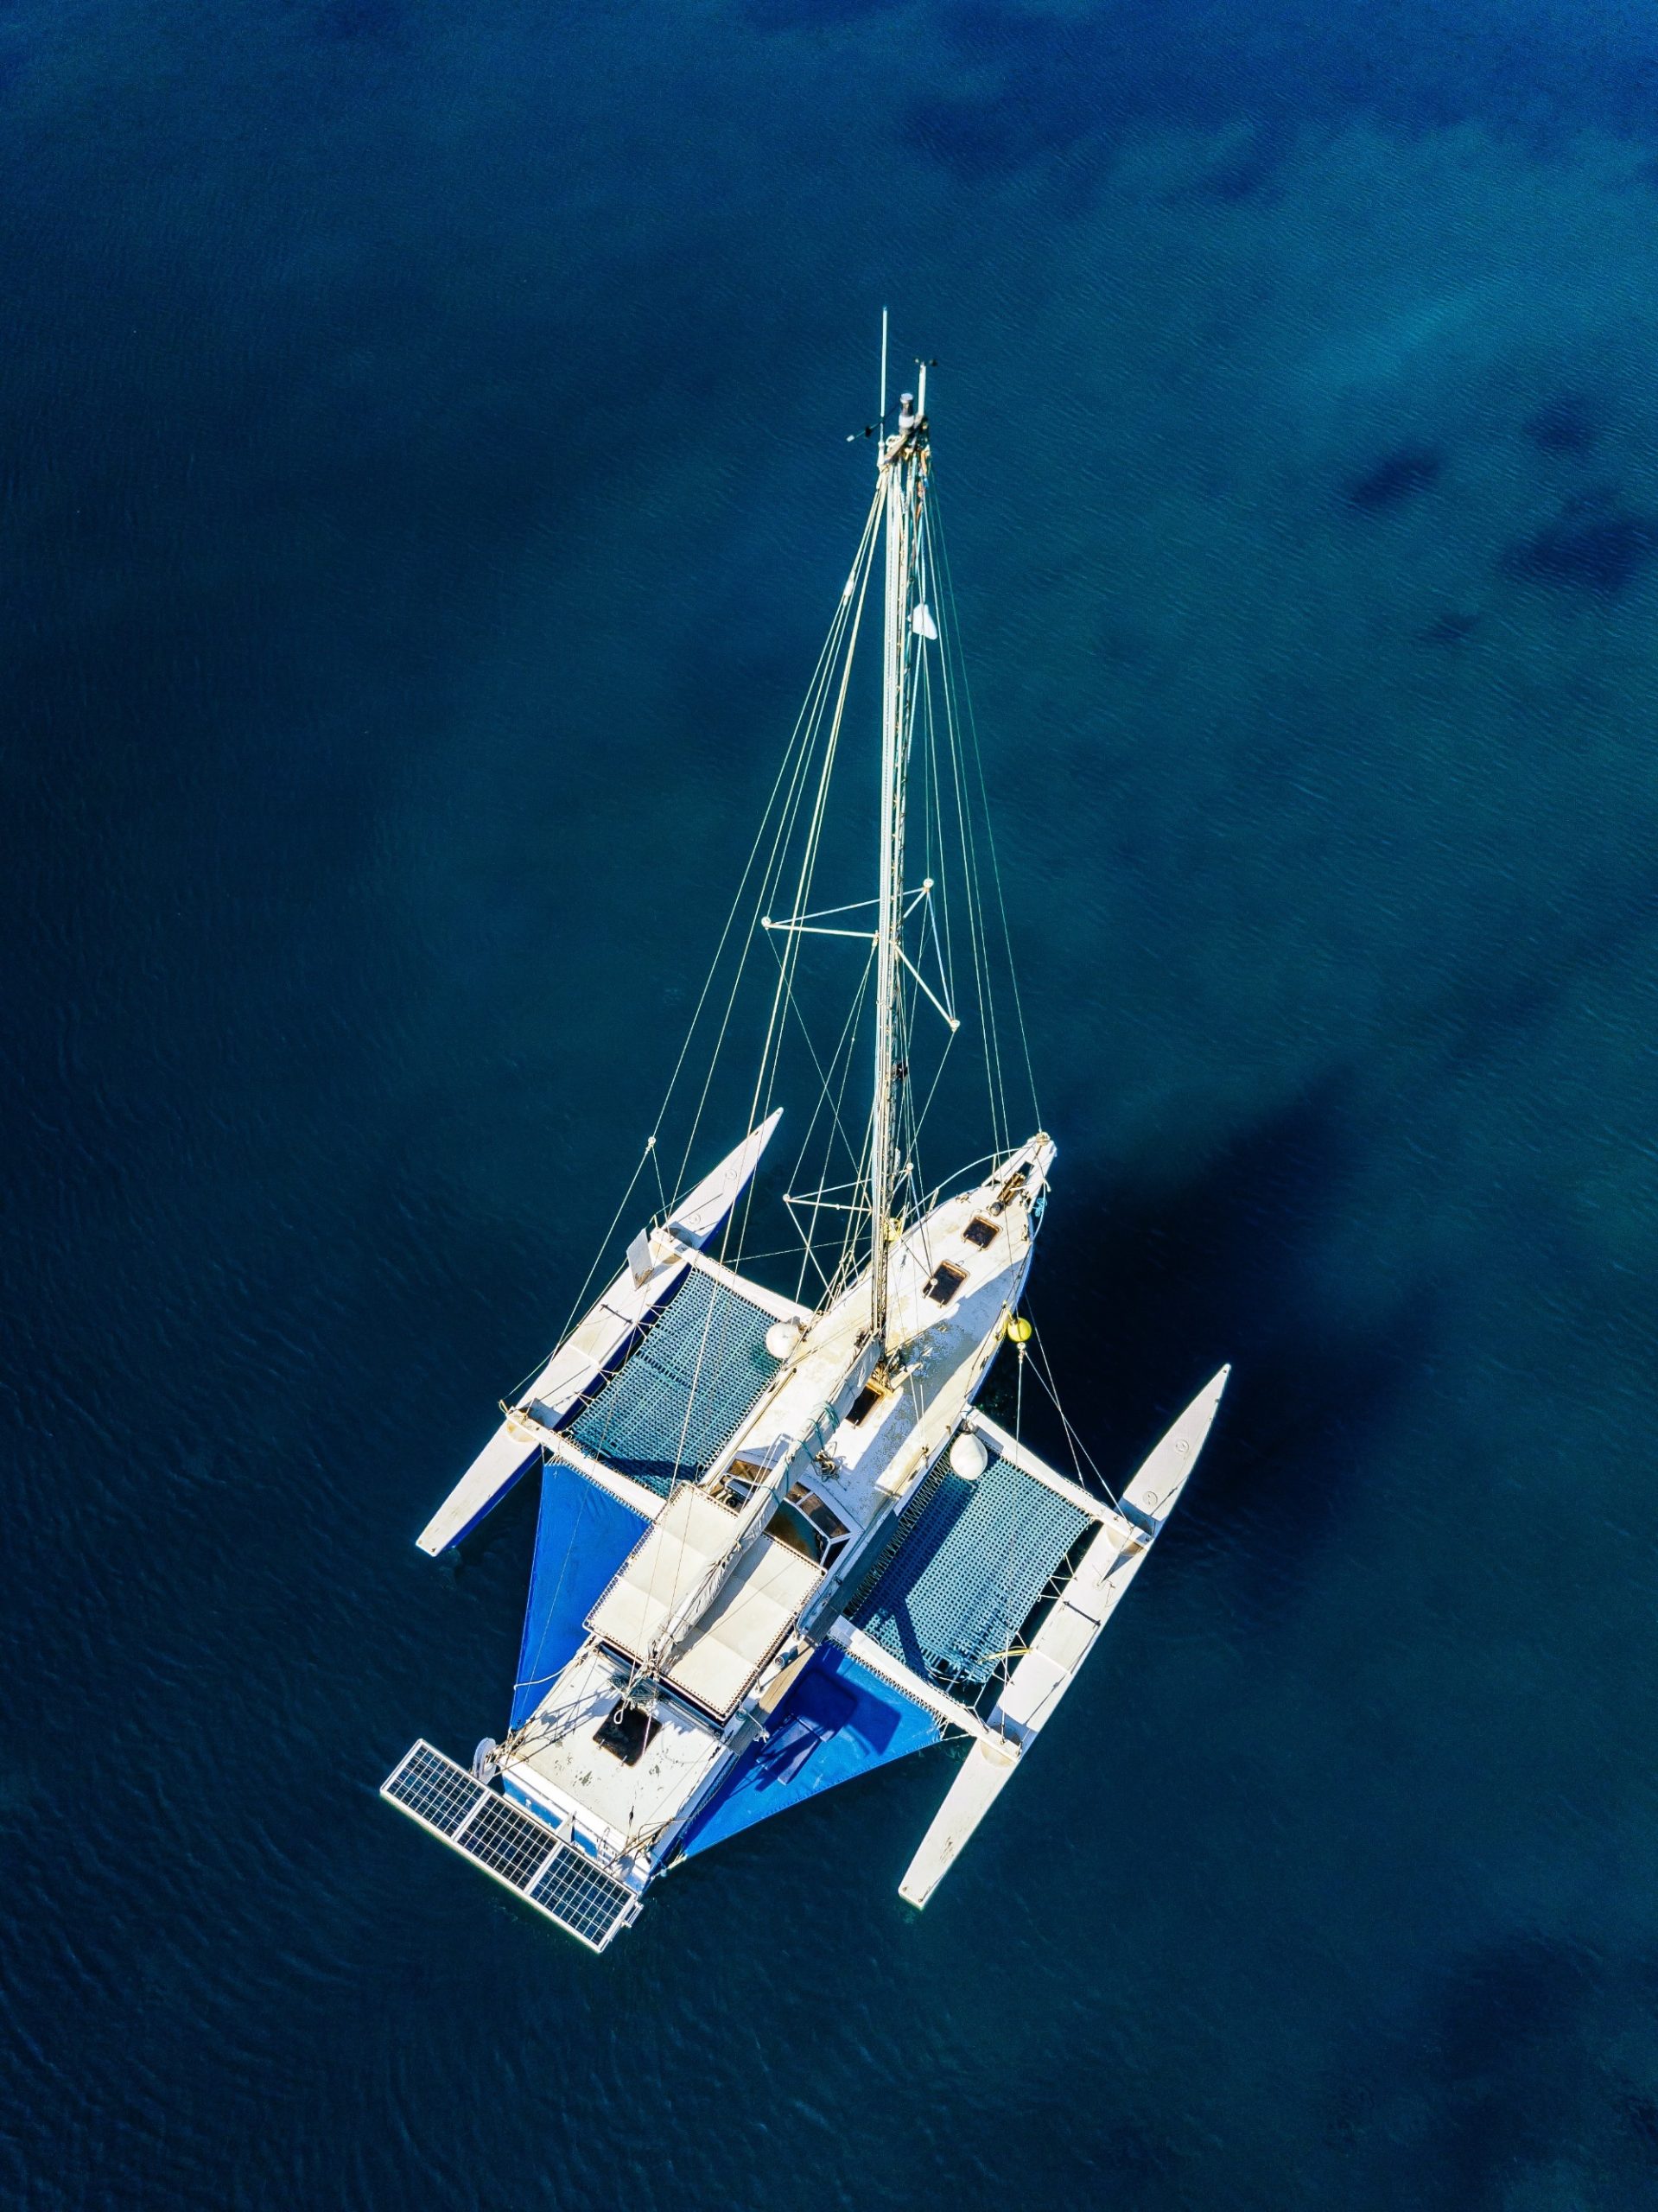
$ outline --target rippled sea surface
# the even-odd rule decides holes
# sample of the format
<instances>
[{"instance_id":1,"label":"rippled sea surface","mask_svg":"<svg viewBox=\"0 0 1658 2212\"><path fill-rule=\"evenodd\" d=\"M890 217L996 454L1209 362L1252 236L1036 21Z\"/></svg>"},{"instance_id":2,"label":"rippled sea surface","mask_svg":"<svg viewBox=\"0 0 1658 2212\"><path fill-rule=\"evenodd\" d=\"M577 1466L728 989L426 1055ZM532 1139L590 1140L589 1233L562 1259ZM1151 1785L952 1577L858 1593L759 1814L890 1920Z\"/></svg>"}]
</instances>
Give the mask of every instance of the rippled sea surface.
<instances>
[{"instance_id":1,"label":"rippled sea surface","mask_svg":"<svg viewBox=\"0 0 1658 2212\"><path fill-rule=\"evenodd\" d=\"M0 464L3 469L3 1603L0 1605L0 2200L24 2208L633 2207L636 2212L963 2212L976 2206L1621 2208L1658 2202L1658 1681L1655 1677L1658 1020L1658 30L1647 10L1518 0L1077 5L736 0L561 10L505 0L14 0L0 15ZM894 1889L951 1770L933 1752L753 1832L672 1878L602 1961L563 1940L376 1801L378 1781L417 1732L461 1751L505 1717L532 1524L518 1497L456 1564L428 1562L410 1539L566 1313L633 1161L866 502L875 319L888 300L899 355L937 354L932 414L1046 1121L1063 1147L1033 1294L1074 1416L1102 1465L1121 1470L1223 1357L1235 1384L1183 1513L1052 1731L923 1917Z\"/></svg>"}]
</instances>

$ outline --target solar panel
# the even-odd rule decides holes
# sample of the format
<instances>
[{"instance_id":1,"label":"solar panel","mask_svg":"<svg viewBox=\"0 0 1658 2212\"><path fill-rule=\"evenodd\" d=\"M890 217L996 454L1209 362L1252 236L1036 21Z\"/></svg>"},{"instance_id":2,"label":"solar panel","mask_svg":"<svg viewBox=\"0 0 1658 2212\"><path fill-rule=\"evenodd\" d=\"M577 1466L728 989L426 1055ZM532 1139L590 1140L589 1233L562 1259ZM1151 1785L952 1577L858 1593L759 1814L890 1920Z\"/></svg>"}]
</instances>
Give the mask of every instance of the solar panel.
<instances>
[{"instance_id":1,"label":"solar panel","mask_svg":"<svg viewBox=\"0 0 1658 2212\"><path fill-rule=\"evenodd\" d=\"M384 1786L384 1794L448 1840L474 1809L481 1791L473 1778L423 1742L417 1743Z\"/></svg>"},{"instance_id":2,"label":"solar panel","mask_svg":"<svg viewBox=\"0 0 1658 2212\"><path fill-rule=\"evenodd\" d=\"M527 1890L552 1851L562 1848L542 1824L501 1797L488 1793L459 1840L461 1849L515 1888Z\"/></svg>"},{"instance_id":3,"label":"solar panel","mask_svg":"<svg viewBox=\"0 0 1658 2212\"><path fill-rule=\"evenodd\" d=\"M466 1770L422 1740L417 1741L381 1786L382 1796L594 1950L600 1950L638 1913L638 1896L524 1809L479 1784Z\"/></svg>"},{"instance_id":4,"label":"solar panel","mask_svg":"<svg viewBox=\"0 0 1658 2212\"><path fill-rule=\"evenodd\" d=\"M530 1898L584 1941L600 1949L618 1924L618 1915L631 1901L627 1891L581 1854L561 1846L536 1885Z\"/></svg>"}]
</instances>

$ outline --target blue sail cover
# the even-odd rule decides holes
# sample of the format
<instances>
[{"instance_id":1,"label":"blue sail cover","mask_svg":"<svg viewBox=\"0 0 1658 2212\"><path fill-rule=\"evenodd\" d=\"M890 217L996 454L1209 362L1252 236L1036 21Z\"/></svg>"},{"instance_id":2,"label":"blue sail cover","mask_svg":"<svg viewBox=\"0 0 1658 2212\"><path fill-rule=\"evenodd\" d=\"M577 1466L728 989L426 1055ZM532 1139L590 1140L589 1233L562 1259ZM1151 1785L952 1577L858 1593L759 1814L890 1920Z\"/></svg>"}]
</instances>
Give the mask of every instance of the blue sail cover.
<instances>
[{"instance_id":1,"label":"blue sail cover","mask_svg":"<svg viewBox=\"0 0 1658 2212\"><path fill-rule=\"evenodd\" d=\"M515 1728L531 1714L584 1639L586 1617L646 1529L645 1518L559 1462L544 1465L530 1592L510 1723Z\"/></svg>"},{"instance_id":2,"label":"blue sail cover","mask_svg":"<svg viewBox=\"0 0 1658 2212\"><path fill-rule=\"evenodd\" d=\"M802 1673L772 1718L767 1739L747 1747L714 1798L695 1815L677 1855L689 1856L833 1787L939 1740L943 1730L935 1716L835 1645L824 1645Z\"/></svg>"}]
</instances>

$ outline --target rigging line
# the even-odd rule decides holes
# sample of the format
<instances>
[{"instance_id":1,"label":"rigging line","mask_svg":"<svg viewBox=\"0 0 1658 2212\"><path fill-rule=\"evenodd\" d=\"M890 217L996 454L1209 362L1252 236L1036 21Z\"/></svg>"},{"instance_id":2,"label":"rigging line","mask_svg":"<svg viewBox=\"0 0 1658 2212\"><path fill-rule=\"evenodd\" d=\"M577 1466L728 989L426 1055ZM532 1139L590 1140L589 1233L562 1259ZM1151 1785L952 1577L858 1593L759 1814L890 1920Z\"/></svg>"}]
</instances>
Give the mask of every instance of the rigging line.
<instances>
[{"instance_id":1,"label":"rigging line","mask_svg":"<svg viewBox=\"0 0 1658 2212\"><path fill-rule=\"evenodd\" d=\"M943 664L946 730L956 803L957 830L962 847L964 892L968 910L969 941L975 965L975 983L984 1033L985 1068L993 1128L998 1141L1005 1148L1012 1141L1001 1067L1000 1032L995 1013L994 981L984 918L974 815L969 797L960 728L949 659ZM947 632L958 647L959 642L950 609L940 601Z\"/></svg>"},{"instance_id":2,"label":"rigging line","mask_svg":"<svg viewBox=\"0 0 1658 2212\"><path fill-rule=\"evenodd\" d=\"M843 1209L823 1206L822 1179L811 1217L815 1265L816 1230L823 1211L844 1211L844 1220L830 1285L842 1287L848 1280L854 1249L861 1240L861 1225L867 1217L866 1161L872 1136L867 1122L859 1131L859 1142L855 1151L849 1138L842 1139L854 1174L850 1188L853 1204ZM861 1031L863 1006L867 1002L868 970L860 984L857 1028L850 1039L836 1101L837 1112L851 1079ZM835 1132L831 1129L824 1142L823 1171L827 1174L834 1152Z\"/></svg>"},{"instance_id":3,"label":"rigging line","mask_svg":"<svg viewBox=\"0 0 1658 2212\"><path fill-rule=\"evenodd\" d=\"M790 1179L791 1185L798 1180L805 1155L812 1141L825 1103L829 1103L832 1124L830 1141L839 1133L850 1151L850 1142L839 1125L838 1095L831 1096L834 1077L849 1033L853 1030L862 1001L864 987L862 981L836 1042L827 1071L822 1065L792 989L787 1001L787 1012L792 1014L819 1077L819 1093ZM866 963L866 972L873 957L873 951Z\"/></svg>"},{"instance_id":4,"label":"rigging line","mask_svg":"<svg viewBox=\"0 0 1658 2212\"><path fill-rule=\"evenodd\" d=\"M931 1110L944 1072L945 1067L960 1033L959 1029L953 1029L949 1033L935 1069L932 1079L915 1122L915 1134L918 1145L921 1130Z\"/></svg>"},{"instance_id":5,"label":"rigging line","mask_svg":"<svg viewBox=\"0 0 1658 2212\"><path fill-rule=\"evenodd\" d=\"M939 901L929 895L924 928L931 936L945 995L954 1007L955 996L953 972L939 933L937 907L943 903L948 914L949 871L943 860L942 808L939 797L936 715L930 661L924 652L921 662L924 737L924 764L926 772L926 799L925 824L929 859L928 877L940 891ZM935 836L937 840L937 859L933 861Z\"/></svg>"},{"instance_id":6,"label":"rigging line","mask_svg":"<svg viewBox=\"0 0 1658 2212\"><path fill-rule=\"evenodd\" d=\"M1012 1144L1013 1132L1007 1104L1000 1019L995 1002L995 978L990 956L989 938L985 921L981 873L977 842L977 827L969 802L964 817L971 883L970 898L975 944L981 948L983 964L984 993L988 1011L988 1048L987 1053L987 1077L994 1087L996 1111L1000 1113L1001 1141L1006 1147Z\"/></svg>"},{"instance_id":7,"label":"rigging line","mask_svg":"<svg viewBox=\"0 0 1658 2212\"><path fill-rule=\"evenodd\" d=\"M842 1120L841 1109L855 1052L856 1038L876 954L873 946L867 956L860 982L826 1072L819 1066L821 1087L791 1179L791 1185L797 1179L812 1141L824 1103L829 1104L830 1123L825 1154L826 1166L837 1134L850 1156L853 1147ZM813 1206L810 1228L807 1230L807 1249L821 1276L823 1273L812 1248L821 1203L821 1191ZM815 1047L791 990L789 1006L800 1027L815 1065L818 1065ZM830 1087L838 1065L842 1067L839 1086L831 1096ZM804 1259L796 1295L805 1280Z\"/></svg>"},{"instance_id":8,"label":"rigging line","mask_svg":"<svg viewBox=\"0 0 1658 2212\"><path fill-rule=\"evenodd\" d=\"M938 858L937 872L939 895L937 901L929 900L928 921L948 996L953 1007L956 1001L951 924L951 894L950 871L944 861L943 780L938 759L937 723L930 670L926 694L926 730L929 771L929 804L928 830L930 843L937 830ZM943 922L942 939L938 917L942 907ZM938 1072L942 1074L944 1056L941 1056ZM937 1075L932 1089L937 1090Z\"/></svg>"},{"instance_id":9,"label":"rigging line","mask_svg":"<svg viewBox=\"0 0 1658 2212\"><path fill-rule=\"evenodd\" d=\"M774 881L797 817L799 795L814 739L809 734L808 744L802 747L794 782L785 803L760 881L759 895L735 964L721 1021L688 1135L679 1175L682 1185L689 1171L689 1164L730 1027L752 950L759 913L769 902L769 891ZM729 1243L729 1217L721 1250Z\"/></svg>"},{"instance_id":10,"label":"rigging line","mask_svg":"<svg viewBox=\"0 0 1658 2212\"><path fill-rule=\"evenodd\" d=\"M829 1103L835 1134L839 1134L850 1152L850 1140L839 1125L830 1090L848 1034L855 1025L873 954L873 950L865 963L864 975L834 1049L827 1071L823 1066L793 990L790 992L786 1011L792 1014L819 1077L819 1094L790 1177L791 1185L797 1181L825 1103Z\"/></svg>"},{"instance_id":11,"label":"rigging line","mask_svg":"<svg viewBox=\"0 0 1658 2212\"><path fill-rule=\"evenodd\" d=\"M914 630L912 661L914 677L912 692L910 743L906 747L905 769L912 775L911 812L919 809L925 859L924 874L930 882L935 874L931 797L927 774L928 755L924 744L918 768L914 761L914 735L918 725L925 728L930 695L930 667L924 635ZM927 595L924 508L918 517L915 553L915 595L918 607L924 606Z\"/></svg>"},{"instance_id":12,"label":"rigging line","mask_svg":"<svg viewBox=\"0 0 1658 2212\"><path fill-rule=\"evenodd\" d=\"M949 651L958 648L959 639L950 610L941 600L941 613L946 618L943 633L951 643L940 659L944 709L945 733L962 869L962 888L993 1134L997 1144L1005 1149L1010 1141L1005 1099L1000 1079L999 1043L983 925L959 730L955 710Z\"/></svg>"},{"instance_id":13,"label":"rigging line","mask_svg":"<svg viewBox=\"0 0 1658 2212\"><path fill-rule=\"evenodd\" d=\"M950 636L954 661L948 653L942 661L947 732L956 798L958 833L962 842L970 938L976 960L982 963L979 972L980 991L984 1007L986 1069L994 1123L999 1108L1002 1119L998 1138L1005 1145L1012 1141L1001 1065L1001 1039L994 1013L994 991L978 862L974 810L969 800L960 717L956 709L953 668L961 657L960 634L940 526L940 578L945 588L939 607L944 633ZM988 811L988 794L981 792L981 798Z\"/></svg>"},{"instance_id":14,"label":"rigging line","mask_svg":"<svg viewBox=\"0 0 1658 2212\"><path fill-rule=\"evenodd\" d=\"M883 500L879 489L867 520L865 537L852 575L862 574L842 664L842 673L832 719L824 742L823 765L800 862L793 912L797 918L807 907L819 852L831 778L838 753L848 694L873 562L875 518ZM785 938L785 954L772 999L751 1110L751 1127L760 1114L762 1096L769 1113L780 1065L784 1000L790 992L800 955L800 935L792 933ZM753 1196L752 1184L742 1207L742 1234L746 1232Z\"/></svg>"},{"instance_id":15,"label":"rigging line","mask_svg":"<svg viewBox=\"0 0 1658 2212\"><path fill-rule=\"evenodd\" d=\"M1059 1398L1041 1334L1036 1328L1032 1313L1032 1338L1038 1351L1037 1378L1051 1402L1063 1426L1078 1478L1082 1481L1083 1460L1114 1506L1119 1503L1118 1494L1106 1478L1070 1421ZM1024 1300L1028 1311L1032 1304L1027 1296Z\"/></svg>"},{"instance_id":16,"label":"rigging line","mask_svg":"<svg viewBox=\"0 0 1658 2212\"><path fill-rule=\"evenodd\" d=\"M797 1247L791 1249L787 1255L799 1260L794 1294L798 1302L805 1303L806 1274L809 1267L816 1270L823 1288L821 1295L815 1296L814 1302L820 1309L829 1294L830 1279L811 1247L810 1230L803 1224L796 1211L794 1202L785 1198L784 1201L797 1234Z\"/></svg>"},{"instance_id":17,"label":"rigging line","mask_svg":"<svg viewBox=\"0 0 1658 2212\"><path fill-rule=\"evenodd\" d=\"M839 1193L855 1189L855 1185L848 1179L835 1185L822 1185L808 1191L793 1192L789 1194L802 1204L818 1199L827 1204ZM848 1210L847 1203L842 1202L838 1210ZM804 1166L804 1161L797 1161L797 1169Z\"/></svg>"},{"instance_id":18,"label":"rigging line","mask_svg":"<svg viewBox=\"0 0 1658 2212\"><path fill-rule=\"evenodd\" d=\"M562 1344L583 1306L648 1158L654 1157L657 1141L654 1132L645 1141L644 1150L594 1255L556 1342ZM511 1395L517 1400L548 1363L545 1357L524 1376Z\"/></svg>"},{"instance_id":19,"label":"rigging line","mask_svg":"<svg viewBox=\"0 0 1658 2212\"><path fill-rule=\"evenodd\" d=\"M690 1123L675 1185L676 1196L684 1189L703 1111L730 1022L753 934L753 923L736 963L731 988L702 1086ZM743 890L752 874L772 810L769 801L712 964L704 982L695 1014L670 1086L676 1084L721 963L740 904ZM791 817L791 803L810 751L810 729L797 758L792 739L772 793L774 801L793 758L794 773L789 791L785 794L772 847L761 873L759 905L764 905L765 887L773 870L779 841L786 836ZM662 1112L665 1116L668 1100L665 1096Z\"/></svg>"},{"instance_id":20,"label":"rigging line","mask_svg":"<svg viewBox=\"0 0 1658 2212\"><path fill-rule=\"evenodd\" d=\"M808 923L879 905L877 899L867 899L851 902L825 909L818 909L810 913L793 918L788 924L773 923L775 928L797 927Z\"/></svg>"},{"instance_id":21,"label":"rigging line","mask_svg":"<svg viewBox=\"0 0 1658 2212\"><path fill-rule=\"evenodd\" d=\"M779 853L791 830L797 807L799 791L822 717L823 702L844 642L852 602L850 591L844 589L769 799L698 1005L697 1018L711 988L738 914L777 799L793 763L793 779L785 799L761 881L761 895L744 940L710 1065L697 1104L679 1174L679 1187L683 1188L695 1141L752 946L759 912L767 902L766 889L780 864ZM851 575L867 563L880 502L875 500L867 514ZM694 1027L682 1051L674 1081L689 1048Z\"/></svg>"},{"instance_id":22,"label":"rigging line","mask_svg":"<svg viewBox=\"0 0 1658 2212\"><path fill-rule=\"evenodd\" d=\"M870 1191L873 1123L865 1127L855 1163L854 1211L848 1212L835 1277L842 1285L849 1283L857 1272L861 1249L873 1211Z\"/></svg>"},{"instance_id":23,"label":"rigging line","mask_svg":"<svg viewBox=\"0 0 1658 2212\"><path fill-rule=\"evenodd\" d=\"M797 921L806 913L827 806L828 793L843 722L846 702L873 558L864 564L856 608L842 664L842 675L832 721L828 734L816 802L801 861L791 918ZM799 954L797 944L785 944L762 1055L762 1073L756 1085L755 1107L767 1076L767 1058L774 1041L784 995L790 989ZM873 550L874 507L872 504L867 544ZM768 1070L772 1081L775 1081L775 1065Z\"/></svg>"},{"instance_id":24,"label":"rigging line","mask_svg":"<svg viewBox=\"0 0 1658 2212\"><path fill-rule=\"evenodd\" d=\"M821 697L813 704L813 715L794 760L793 777L779 811L771 848L760 879L759 898L735 964L721 1021L688 1137L678 1179L683 1186L697 1134L741 986L755 931L757 914L769 903L768 893L796 819L799 793L813 747L821 711ZM712 987L714 970L704 990Z\"/></svg>"},{"instance_id":25,"label":"rigging line","mask_svg":"<svg viewBox=\"0 0 1658 2212\"><path fill-rule=\"evenodd\" d=\"M993 1125L998 1140L1005 1147L1012 1140L1001 1065L1001 1038L995 1016L994 981L988 954L973 810L969 800L959 716L956 711L953 657L960 658L960 638L946 569L937 570L946 592L939 606L950 648L940 658L947 738L956 802L957 834L961 843L970 946L975 963L975 992L980 1003L986 1074Z\"/></svg>"},{"instance_id":26,"label":"rigging line","mask_svg":"<svg viewBox=\"0 0 1658 2212\"><path fill-rule=\"evenodd\" d=\"M835 666L842 667L840 702L836 711L835 730L830 738L831 747L838 730L852 658L855 649L857 628L862 613L863 595L861 591L854 607L852 599L853 587L861 572L866 590L874 537L876 509L874 502L867 518L864 534L837 613L840 619L841 643L837 645L835 656L825 670L824 683L815 716L813 742L822 724L823 707ZM780 882L786 846L792 840L794 822L798 818L798 810L807 755L803 753L801 778L797 779L787 826L787 836L776 844L765 888L768 891ZM752 1185L746 1194L740 1222L728 1221L721 1249L723 1257L729 1245L732 1228L737 1227L739 1245L746 1230L753 1194ZM731 1004L734 1005L736 994L751 950L759 914L752 921L734 984ZM767 1050L763 1052L756 1085L757 1096L766 1082L766 1061L772 1041L768 1026ZM762 913L770 902L769 897L762 897L760 910ZM766 1111L770 1111L770 1095L767 1091ZM775 1083L776 1069L772 1070L772 1081ZM758 1116L758 1103L753 1110ZM826 760L826 771L830 763Z\"/></svg>"},{"instance_id":27,"label":"rigging line","mask_svg":"<svg viewBox=\"0 0 1658 2212\"><path fill-rule=\"evenodd\" d=\"M857 1022L850 1035L835 1104L835 1122L843 1128L840 1110L851 1077L857 1054L857 1042L861 1031L862 1010L867 1000L867 987L873 966L872 958L861 981L855 1009ZM845 1273L853 1240L856 1233L857 1217L855 1212L848 1208L842 1234L841 1249L836 1260L835 1274L841 1278ZM854 1184L861 1166L862 1142L855 1153L849 1139L842 1139L854 1172ZM815 1243L818 1221L824 1208L821 1193L812 1210L813 1263L816 1264ZM833 1135L825 1144L824 1164L826 1171L833 1148Z\"/></svg>"},{"instance_id":28,"label":"rigging line","mask_svg":"<svg viewBox=\"0 0 1658 2212\"><path fill-rule=\"evenodd\" d=\"M939 963L939 978L947 1006L935 997L934 1003L953 1026L956 1020L953 988L938 938L932 893L943 872L943 856L934 857L935 807L931 766L936 742L929 664L924 649L918 658L918 709L924 738L921 752L922 812L927 856L924 897L915 898L905 908L905 920L924 904L925 910L922 927L922 957L929 933ZM932 996L917 962L910 960L911 970L918 983Z\"/></svg>"},{"instance_id":29,"label":"rigging line","mask_svg":"<svg viewBox=\"0 0 1658 2212\"><path fill-rule=\"evenodd\" d=\"M838 632L842 625L840 608L823 645L798 716L785 748L734 897L715 954L657 1115L656 1126L658 1132L685 1061L731 932L741 908L744 893L765 837L766 826L789 773L791 762L804 727L809 731L824 664L831 658Z\"/></svg>"},{"instance_id":30,"label":"rigging line","mask_svg":"<svg viewBox=\"0 0 1658 2212\"><path fill-rule=\"evenodd\" d=\"M985 809L988 841L991 850L993 877L995 883L1006 954L1032 1107L1039 1128L1042 1120L1017 968L1013 960L1011 932L1003 892L994 824L989 813L981 752L964 655L961 655L962 686L975 766ZM941 521L937 523L937 550L950 605L950 624L960 640L953 578L950 567L948 548Z\"/></svg>"},{"instance_id":31,"label":"rigging line","mask_svg":"<svg viewBox=\"0 0 1658 2212\"><path fill-rule=\"evenodd\" d=\"M918 988L945 1022L949 1030L953 1033L959 1028L959 1021L950 1007L942 1001L933 990L920 969L906 951L899 948L900 963L909 973Z\"/></svg>"}]
</instances>

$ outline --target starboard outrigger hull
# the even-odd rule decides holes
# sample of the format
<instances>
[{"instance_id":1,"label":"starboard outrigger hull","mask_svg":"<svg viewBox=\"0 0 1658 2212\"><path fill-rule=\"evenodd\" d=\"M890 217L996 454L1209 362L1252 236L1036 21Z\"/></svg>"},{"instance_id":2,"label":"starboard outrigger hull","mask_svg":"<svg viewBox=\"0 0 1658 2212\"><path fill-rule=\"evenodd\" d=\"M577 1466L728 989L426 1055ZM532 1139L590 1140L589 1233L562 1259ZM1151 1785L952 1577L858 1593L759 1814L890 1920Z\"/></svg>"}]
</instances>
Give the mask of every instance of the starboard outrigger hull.
<instances>
[{"instance_id":1,"label":"starboard outrigger hull","mask_svg":"<svg viewBox=\"0 0 1658 2212\"><path fill-rule=\"evenodd\" d=\"M899 1886L908 1903L924 1907L1068 1691L1178 1500L1214 1420L1230 1370L1224 1366L1183 1412L1124 1490L1116 1510L1090 1497L1090 1509L1102 1525L1072 1573L1058 1586L1051 1608L1032 1637L988 1717L990 1734L975 1741ZM973 1417L975 1428L1027 1467L1036 1464L1006 1433L980 1415Z\"/></svg>"}]
</instances>

